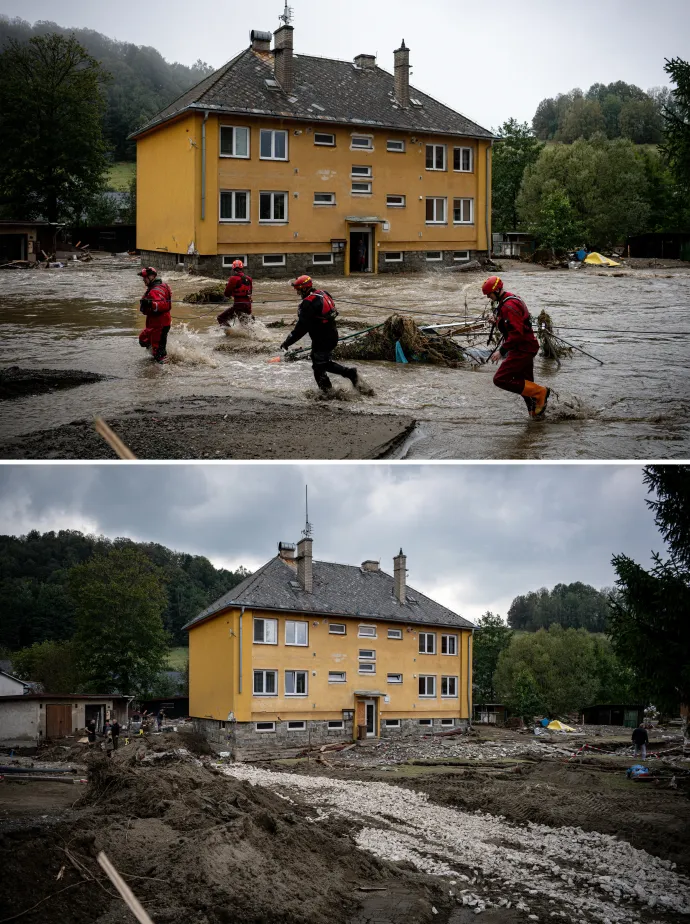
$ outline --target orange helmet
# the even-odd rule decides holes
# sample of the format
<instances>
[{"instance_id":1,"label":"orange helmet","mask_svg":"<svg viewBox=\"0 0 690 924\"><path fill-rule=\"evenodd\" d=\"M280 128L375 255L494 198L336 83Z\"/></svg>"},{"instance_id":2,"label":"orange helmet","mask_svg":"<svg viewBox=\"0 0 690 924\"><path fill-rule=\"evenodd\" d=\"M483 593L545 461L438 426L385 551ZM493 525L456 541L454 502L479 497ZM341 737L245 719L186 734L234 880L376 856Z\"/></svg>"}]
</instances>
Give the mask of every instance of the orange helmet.
<instances>
[{"instance_id":1,"label":"orange helmet","mask_svg":"<svg viewBox=\"0 0 690 924\"><path fill-rule=\"evenodd\" d=\"M493 293L499 294L503 289L503 281L497 276L492 276L483 284L482 291L484 295L488 297Z\"/></svg>"},{"instance_id":2,"label":"orange helmet","mask_svg":"<svg viewBox=\"0 0 690 924\"><path fill-rule=\"evenodd\" d=\"M237 269L242 270L244 269L244 265L243 261L238 259L239 260L235 260L232 264L232 269L237 270Z\"/></svg>"},{"instance_id":3,"label":"orange helmet","mask_svg":"<svg viewBox=\"0 0 690 924\"><path fill-rule=\"evenodd\" d=\"M293 288L300 292L310 292L314 287L312 278L307 275L302 275L293 282L291 284Z\"/></svg>"}]
</instances>

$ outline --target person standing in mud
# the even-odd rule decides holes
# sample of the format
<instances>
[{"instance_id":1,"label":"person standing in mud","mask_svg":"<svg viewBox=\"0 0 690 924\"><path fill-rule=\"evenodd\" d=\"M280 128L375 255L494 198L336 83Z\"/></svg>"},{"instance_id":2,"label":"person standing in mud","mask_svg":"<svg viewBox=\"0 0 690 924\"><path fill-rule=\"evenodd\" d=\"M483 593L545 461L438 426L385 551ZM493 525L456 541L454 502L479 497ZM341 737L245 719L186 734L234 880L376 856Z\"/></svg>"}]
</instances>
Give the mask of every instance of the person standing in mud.
<instances>
[{"instance_id":1,"label":"person standing in mud","mask_svg":"<svg viewBox=\"0 0 690 924\"><path fill-rule=\"evenodd\" d=\"M156 268L146 266L139 274L143 279L146 286L146 291L140 302L140 312L146 316L146 326L139 336L139 342L142 347L146 348L150 347L155 361L161 364L167 364L167 340L171 325L172 293L170 287L159 278Z\"/></svg>"},{"instance_id":2,"label":"person standing in mud","mask_svg":"<svg viewBox=\"0 0 690 924\"><path fill-rule=\"evenodd\" d=\"M113 719L111 726L111 733L113 744L114 750L117 750L119 745L120 727L119 721L117 719Z\"/></svg>"},{"instance_id":3,"label":"person standing in mud","mask_svg":"<svg viewBox=\"0 0 690 924\"><path fill-rule=\"evenodd\" d=\"M252 303L253 279L245 273L244 263L240 260L235 260L232 265L233 272L228 281L224 294L226 298L233 298L233 305L217 317L217 321L221 326L228 327L230 320L237 318L244 324L252 318Z\"/></svg>"},{"instance_id":4,"label":"person standing in mud","mask_svg":"<svg viewBox=\"0 0 690 924\"><path fill-rule=\"evenodd\" d=\"M520 297L504 290L503 283L499 277L491 276L482 287L483 294L490 299L495 324L503 338L499 347L492 356L492 362L502 362L493 380L496 387L522 396L532 419L540 420L544 418L551 390L534 382L534 359L539 349L539 343L533 331L531 319L526 305Z\"/></svg>"},{"instance_id":5,"label":"person standing in mud","mask_svg":"<svg viewBox=\"0 0 690 924\"><path fill-rule=\"evenodd\" d=\"M285 350L309 333L312 345L312 365L314 377L320 390L328 395L332 390L332 384L328 375L329 372L348 379L356 389L363 393L370 393L362 385L356 368L345 367L333 361L332 354L338 343L338 332L336 324L337 313L333 299L327 291L315 289L312 278L304 274L291 284L301 297L297 323L292 331L281 345L281 349Z\"/></svg>"}]
</instances>

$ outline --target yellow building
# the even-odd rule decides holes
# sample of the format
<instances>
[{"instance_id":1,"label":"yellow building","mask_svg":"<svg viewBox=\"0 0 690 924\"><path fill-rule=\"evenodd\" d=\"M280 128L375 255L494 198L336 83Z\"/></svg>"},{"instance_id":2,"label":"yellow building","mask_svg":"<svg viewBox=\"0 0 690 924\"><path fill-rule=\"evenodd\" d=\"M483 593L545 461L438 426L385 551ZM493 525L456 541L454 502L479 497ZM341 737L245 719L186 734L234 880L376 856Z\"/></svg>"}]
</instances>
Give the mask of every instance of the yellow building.
<instances>
[{"instance_id":1,"label":"yellow building","mask_svg":"<svg viewBox=\"0 0 690 924\"><path fill-rule=\"evenodd\" d=\"M401 552L394 560L394 576L384 573L375 561L364 561L360 567L313 561L311 538L303 538L296 546L280 543L278 555L189 623L190 711L196 726L218 750L229 750L238 759L281 749L301 749L305 746L356 739L428 734L465 726L472 712L472 623L406 585L406 556Z\"/></svg>"},{"instance_id":2,"label":"yellow building","mask_svg":"<svg viewBox=\"0 0 690 924\"><path fill-rule=\"evenodd\" d=\"M252 31L250 47L171 104L133 136L137 143L137 243L143 262L166 268L186 263L209 275L224 275L234 259L241 256L254 276L286 276L307 273L396 272L456 265L487 251L491 239L490 210L491 133L409 84L410 54L404 42L394 54L394 75L377 66L376 57L364 54L349 62L293 53L293 26L285 25L276 32L273 50L270 33Z\"/></svg>"}]
</instances>

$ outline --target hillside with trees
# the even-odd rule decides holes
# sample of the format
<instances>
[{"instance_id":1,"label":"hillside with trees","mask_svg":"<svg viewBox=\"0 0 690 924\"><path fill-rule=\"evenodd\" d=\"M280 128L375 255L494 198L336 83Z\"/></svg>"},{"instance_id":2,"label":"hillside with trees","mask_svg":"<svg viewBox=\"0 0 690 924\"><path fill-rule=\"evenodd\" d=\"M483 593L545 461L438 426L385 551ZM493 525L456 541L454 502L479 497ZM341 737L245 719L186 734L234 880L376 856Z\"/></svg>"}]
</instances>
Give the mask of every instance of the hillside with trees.
<instances>
[{"instance_id":1,"label":"hillside with trees","mask_svg":"<svg viewBox=\"0 0 690 924\"><path fill-rule=\"evenodd\" d=\"M107 147L114 160L135 160L135 145L126 138L156 113L212 71L211 66L199 59L191 68L178 63L168 63L155 48L115 41L93 30L65 28L49 21L39 21L33 24L18 18L11 19L0 15L0 51L7 47L10 39L24 45L33 37L56 35L68 38L73 36L85 51L98 62L102 71L110 76L103 82L105 108L102 118L103 133Z\"/></svg>"}]
</instances>

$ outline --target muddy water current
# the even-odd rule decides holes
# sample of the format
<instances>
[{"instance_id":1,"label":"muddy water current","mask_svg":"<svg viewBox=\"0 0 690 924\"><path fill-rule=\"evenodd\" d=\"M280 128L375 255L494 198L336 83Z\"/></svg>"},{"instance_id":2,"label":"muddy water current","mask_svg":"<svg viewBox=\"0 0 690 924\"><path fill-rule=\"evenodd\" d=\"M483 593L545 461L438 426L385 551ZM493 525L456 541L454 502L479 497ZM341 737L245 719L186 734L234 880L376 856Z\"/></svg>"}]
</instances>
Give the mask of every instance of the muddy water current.
<instances>
[{"instance_id":1,"label":"muddy water current","mask_svg":"<svg viewBox=\"0 0 690 924\"><path fill-rule=\"evenodd\" d=\"M544 271L507 262L501 274L508 289L523 296L535 317L546 307L561 335L604 361L604 366L577 352L560 366L537 357L534 377L557 392L544 423L529 421L521 399L492 386L493 367L450 369L432 366L363 362L357 364L376 395L362 399L343 389L343 408L354 414L398 414L416 419L418 426L396 457L417 459L690 459L690 376L687 369L690 344L690 271L683 269ZM45 271L5 271L0 274L0 365L36 369L83 370L109 376L106 380L68 390L5 401L0 406L0 440L4 442L99 414L112 419L143 405L198 395L302 403L316 400L309 362L270 364L296 315L296 301L286 281L258 281L255 286L255 324L249 329L220 330L215 320L220 306L183 304L181 299L207 282L181 273L164 274L175 297L168 366L156 366L135 339L143 323L137 304L143 288L134 258L104 256L95 263ZM342 321L380 323L394 311L410 313L419 324L477 317L486 307L480 291L482 275L439 272L398 277L318 278L337 300ZM282 319L288 326L276 329L265 325Z\"/></svg>"}]
</instances>

